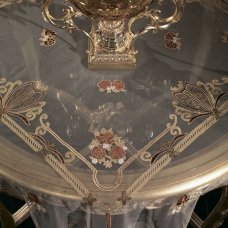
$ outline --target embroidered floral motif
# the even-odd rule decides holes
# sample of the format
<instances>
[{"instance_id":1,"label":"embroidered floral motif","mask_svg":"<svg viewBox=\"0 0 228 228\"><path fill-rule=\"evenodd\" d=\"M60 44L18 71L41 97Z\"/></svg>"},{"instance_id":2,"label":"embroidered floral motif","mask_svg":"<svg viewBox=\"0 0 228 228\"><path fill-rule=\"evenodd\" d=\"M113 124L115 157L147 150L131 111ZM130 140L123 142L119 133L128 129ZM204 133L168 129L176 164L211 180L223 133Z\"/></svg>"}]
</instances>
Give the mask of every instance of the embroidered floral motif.
<instances>
[{"instance_id":1,"label":"embroidered floral motif","mask_svg":"<svg viewBox=\"0 0 228 228\"><path fill-rule=\"evenodd\" d=\"M111 81L107 80L102 80L101 82L97 83L97 85L99 89L100 92L108 91L106 92L110 93L112 89L111 88Z\"/></svg>"},{"instance_id":2,"label":"embroidered floral motif","mask_svg":"<svg viewBox=\"0 0 228 228\"><path fill-rule=\"evenodd\" d=\"M195 85L188 83L179 82L178 88L174 88L173 94L174 100L173 104L176 109L176 114L181 114L182 120L187 120L189 124L193 122L196 119L202 116L213 115L218 118L220 114L218 108L220 100L222 99L227 92L223 92L220 88L216 88L213 84L206 84L199 82ZM228 80L224 78L224 84ZM217 84L219 82L213 82Z\"/></svg>"},{"instance_id":3,"label":"embroidered floral motif","mask_svg":"<svg viewBox=\"0 0 228 228\"><path fill-rule=\"evenodd\" d=\"M113 92L117 92L116 93L120 92L124 92L125 90L125 83L124 85L123 81L119 80L114 80L112 83L112 88Z\"/></svg>"},{"instance_id":4,"label":"embroidered floral motif","mask_svg":"<svg viewBox=\"0 0 228 228\"><path fill-rule=\"evenodd\" d=\"M177 200L176 205L174 205L174 209L173 207L171 211L172 214L179 213L182 209L183 207L187 205L190 201L190 196L187 194L182 194L184 195L180 195Z\"/></svg>"},{"instance_id":5,"label":"embroidered floral motif","mask_svg":"<svg viewBox=\"0 0 228 228\"><path fill-rule=\"evenodd\" d=\"M49 47L55 45L56 42L55 37L56 36L56 32L50 29L44 29L41 34L41 36L39 40L42 42L40 44L41 46L45 46Z\"/></svg>"},{"instance_id":6,"label":"embroidered floral motif","mask_svg":"<svg viewBox=\"0 0 228 228\"><path fill-rule=\"evenodd\" d=\"M42 87L40 82L29 82L23 84L16 87L13 85L8 90L3 98L0 94L0 119L3 114L4 114L16 116L20 118L22 120L28 125L30 124L30 120L34 119L35 115L36 117L36 112L39 113L41 108L43 107L45 103L41 102L42 99L46 91L46 88Z\"/></svg>"},{"instance_id":7,"label":"embroidered floral motif","mask_svg":"<svg viewBox=\"0 0 228 228\"><path fill-rule=\"evenodd\" d=\"M176 204L178 206L182 205L189 201L189 196L186 194L180 196L179 197Z\"/></svg>"},{"instance_id":8,"label":"embroidered floral motif","mask_svg":"<svg viewBox=\"0 0 228 228\"><path fill-rule=\"evenodd\" d=\"M183 209L187 206L192 202L196 200L200 197L201 191L199 190L186 194L180 195L177 199L177 200L174 204L171 209L171 214L175 214L180 212L184 210Z\"/></svg>"},{"instance_id":9,"label":"embroidered floral motif","mask_svg":"<svg viewBox=\"0 0 228 228\"><path fill-rule=\"evenodd\" d=\"M123 140L119 137L113 134L113 133L112 129L107 130L102 128L100 132L96 131L95 134L95 139L93 139L89 147L91 151L91 159L93 164L98 164L96 163L102 164L107 168L111 168L113 163L116 164L123 164L126 158L125 153L126 155L127 148L125 145Z\"/></svg>"},{"instance_id":10,"label":"embroidered floral motif","mask_svg":"<svg viewBox=\"0 0 228 228\"><path fill-rule=\"evenodd\" d=\"M224 32L224 35L222 36L222 40L223 42L228 44L228 31Z\"/></svg>"},{"instance_id":11,"label":"embroidered floral motif","mask_svg":"<svg viewBox=\"0 0 228 228\"><path fill-rule=\"evenodd\" d=\"M109 93L113 92L117 93L126 91L125 89L125 85L123 81L119 80L110 81L108 80L103 80L98 83L97 84L98 87L100 92L105 92Z\"/></svg>"},{"instance_id":12,"label":"embroidered floral motif","mask_svg":"<svg viewBox=\"0 0 228 228\"><path fill-rule=\"evenodd\" d=\"M180 49L182 44L180 40L182 39L179 37L179 33L171 32L169 32L165 34L164 38L165 42L165 46L170 49L174 50L178 50Z\"/></svg>"}]
</instances>

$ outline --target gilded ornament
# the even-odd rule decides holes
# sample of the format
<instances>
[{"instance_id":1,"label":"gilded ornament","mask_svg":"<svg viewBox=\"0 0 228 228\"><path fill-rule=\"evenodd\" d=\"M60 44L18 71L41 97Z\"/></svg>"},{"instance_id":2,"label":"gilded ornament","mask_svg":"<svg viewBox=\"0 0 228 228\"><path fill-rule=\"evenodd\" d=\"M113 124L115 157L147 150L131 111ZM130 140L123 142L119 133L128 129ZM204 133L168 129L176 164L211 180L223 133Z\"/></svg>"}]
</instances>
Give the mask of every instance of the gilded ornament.
<instances>
[{"instance_id":1,"label":"gilded ornament","mask_svg":"<svg viewBox=\"0 0 228 228\"><path fill-rule=\"evenodd\" d=\"M180 20L182 16L184 4L184 0L169 0L175 7L173 15L163 19L159 10L149 8L153 0L146 0L132 1L124 0L120 1L100 0L93 0L89 1L85 0L70 0L65 3L64 14L61 18L56 18L50 13L49 9L55 0L44 0L42 3L42 11L45 20L50 22L57 27L64 28L70 31L74 30L82 32L89 40L88 62L91 69L105 69L109 68L116 69L120 69L133 68L136 64L136 56L137 52L134 47L137 39L142 35L150 31L156 32L156 31L166 29L173 24ZM83 15L88 18L92 24L91 31L88 32L77 23L77 19ZM132 27L136 21L144 18L149 19L149 23L141 29L137 31L133 31ZM179 44L178 38L173 39L173 44ZM69 3L74 6L69 6Z\"/></svg>"}]
</instances>

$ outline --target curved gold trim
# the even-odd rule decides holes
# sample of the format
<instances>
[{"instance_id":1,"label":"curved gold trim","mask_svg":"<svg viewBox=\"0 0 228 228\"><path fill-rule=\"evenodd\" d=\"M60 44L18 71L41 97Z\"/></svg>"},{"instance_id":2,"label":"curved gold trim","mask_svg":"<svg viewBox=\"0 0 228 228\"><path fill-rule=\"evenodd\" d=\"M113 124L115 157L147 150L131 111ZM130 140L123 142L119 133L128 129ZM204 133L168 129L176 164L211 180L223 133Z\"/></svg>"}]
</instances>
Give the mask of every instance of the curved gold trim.
<instances>
[{"instance_id":1,"label":"curved gold trim","mask_svg":"<svg viewBox=\"0 0 228 228\"><path fill-rule=\"evenodd\" d=\"M138 15L137 16L130 19L128 25L128 31L130 38L129 49L133 51L134 44L138 37L152 30L154 31L167 29L169 27L174 23L178 22L181 18L183 13L184 1L182 0L174 0L172 1L175 6L175 9L174 14L166 18L162 18L158 15L162 12L158 10L151 10L149 11L147 10ZM132 26L136 20L141 19L144 18L149 18L152 22L139 31L135 33L132 30Z\"/></svg>"},{"instance_id":2,"label":"curved gold trim","mask_svg":"<svg viewBox=\"0 0 228 228\"><path fill-rule=\"evenodd\" d=\"M48 21L55 26L64 29L66 29L71 32L72 30L76 30L81 32L87 37L90 39L92 47L91 48L89 53L87 53L91 55L94 53L95 49L94 39L93 39L92 35L78 25L73 21L73 18L79 17L83 14L77 9L72 8L74 7L69 6L65 6L65 7L63 10L64 15L62 17L58 18L57 18L50 14L49 7L53 4L54 0L44 0L42 3L42 14L43 16L45 21ZM84 16L86 16L91 22L92 27L91 31L94 31L93 19L89 17L85 15L82 16Z\"/></svg>"},{"instance_id":3,"label":"curved gold trim","mask_svg":"<svg viewBox=\"0 0 228 228\"><path fill-rule=\"evenodd\" d=\"M185 162L180 164L178 163L163 169L138 193L134 197L135 200L151 201L157 199L174 196L191 191L209 184L217 186L227 180L228 168L228 158L227 147L228 149L227 134L219 143L219 145L216 144L209 148L205 148L203 151L199 152L199 156L193 156ZM32 157L25 156L23 151L4 138L1 137L0 164L0 175L5 178L22 186L39 192L64 199L73 200L81 200L81 197L48 165L33 160ZM93 185L88 178L84 179L87 174L79 174L78 171L75 175L80 179L82 178L88 182L85 183L88 188L93 188ZM96 196L102 198L101 200L110 199L110 193L106 194L104 191L96 192ZM104 181L108 183L113 174L103 175ZM128 173L130 174L126 174L128 180L134 180L135 174ZM123 189L120 188L111 194L119 196ZM42 173L37 172L37 168L42 169ZM17 163L15 166L15 159Z\"/></svg>"}]
</instances>

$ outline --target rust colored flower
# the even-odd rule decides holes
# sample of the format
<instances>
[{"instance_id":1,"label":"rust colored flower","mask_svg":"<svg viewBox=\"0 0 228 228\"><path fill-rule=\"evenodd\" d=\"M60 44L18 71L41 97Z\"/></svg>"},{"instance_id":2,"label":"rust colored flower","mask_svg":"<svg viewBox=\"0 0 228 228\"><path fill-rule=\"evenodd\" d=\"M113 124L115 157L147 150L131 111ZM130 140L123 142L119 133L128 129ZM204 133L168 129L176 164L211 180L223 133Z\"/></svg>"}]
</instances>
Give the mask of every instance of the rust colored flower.
<instances>
[{"instance_id":1,"label":"rust colored flower","mask_svg":"<svg viewBox=\"0 0 228 228\"><path fill-rule=\"evenodd\" d=\"M109 132L104 132L106 133L100 133L100 135L96 136L97 139L101 144L106 143L111 144L113 141L113 134Z\"/></svg>"},{"instance_id":2,"label":"rust colored flower","mask_svg":"<svg viewBox=\"0 0 228 228\"><path fill-rule=\"evenodd\" d=\"M100 81L97 85L100 89L104 90L108 90L106 89L111 86L111 82L108 80L104 80Z\"/></svg>"},{"instance_id":3,"label":"rust colored flower","mask_svg":"<svg viewBox=\"0 0 228 228\"><path fill-rule=\"evenodd\" d=\"M105 150L101 147L103 146L98 146L100 147L95 147L92 151L92 156L97 159L102 159L105 155Z\"/></svg>"},{"instance_id":4,"label":"rust colored flower","mask_svg":"<svg viewBox=\"0 0 228 228\"><path fill-rule=\"evenodd\" d=\"M176 37L177 37L176 33L172 32L167 32L169 33L165 34L164 38L166 39L164 40L173 40L175 36Z\"/></svg>"},{"instance_id":5,"label":"rust colored flower","mask_svg":"<svg viewBox=\"0 0 228 228\"><path fill-rule=\"evenodd\" d=\"M124 152L123 148L116 146L114 147L113 147L110 153L110 156L114 159L118 159L122 158L125 154L125 150Z\"/></svg>"},{"instance_id":6,"label":"rust colored flower","mask_svg":"<svg viewBox=\"0 0 228 228\"><path fill-rule=\"evenodd\" d=\"M169 33L165 34L164 38L165 42L165 46L170 49L175 50L180 49L182 44L181 42L181 38L179 37L179 33L171 32L167 32Z\"/></svg>"},{"instance_id":7,"label":"rust colored flower","mask_svg":"<svg viewBox=\"0 0 228 228\"><path fill-rule=\"evenodd\" d=\"M177 206L179 206L189 201L189 196L185 194L180 196L179 197L177 202Z\"/></svg>"},{"instance_id":8,"label":"rust colored flower","mask_svg":"<svg viewBox=\"0 0 228 228\"><path fill-rule=\"evenodd\" d=\"M44 29L44 34L50 37L55 37L56 36L56 32L50 29L46 29L45 31Z\"/></svg>"},{"instance_id":9,"label":"rust colored flower","mask_svg":"<svg viewBox=\"0 0 228 228\"><path fill-rule=\"evenodd\" d=\"M56 32L50 29L44 29L41 34L41 36L39 40L41 41L40 45L43 46L50 47L54 45L55 45L56 41L55 39L56 33Z\"/></svg>"},{"instance_id":10,"label":"rust colored flower","mask_svg":"<svg viewBox=\"0 0 228 228\"><path fill-rule=\"evenodd\" d=\"M113 81L112 82L112 86L116 88L115 89L120 91L125 89L125 83L124 85L123 81L119 80L115 80Z\"/></svg>"}]
</instances>

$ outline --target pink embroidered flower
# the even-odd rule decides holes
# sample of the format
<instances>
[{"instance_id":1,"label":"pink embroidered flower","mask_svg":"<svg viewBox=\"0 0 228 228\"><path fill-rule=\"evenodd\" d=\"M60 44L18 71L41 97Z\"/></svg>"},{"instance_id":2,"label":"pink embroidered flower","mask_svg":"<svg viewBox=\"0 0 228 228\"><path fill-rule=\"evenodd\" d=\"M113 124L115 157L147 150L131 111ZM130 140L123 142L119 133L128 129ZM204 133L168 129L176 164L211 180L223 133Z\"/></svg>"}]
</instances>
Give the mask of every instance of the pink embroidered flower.
<instances>
[{"instance_id":1,"label":"pink embroidered flower","mask_svg":"<svg viewBox=\"0 0 228 228\"><path fill-rule=\"evenodd\" d=\"M105 133L101 133L97 136L96 137L101 144L106 143L111 144L113 141L113 134L109 132L103 132Z\"/></svg>"},{"instance_id":2,"label":"pink embroidered flower","mask_svg":"<svg viewBox=\"0 0 228 228\"><path fill-rule=\"evenodd\" d=\"M97 147L93 148L92 152L92 156L97 159L102 159L105 155L105 151L102 146Z\"/></svg>"},{"instance_id":3,"label":"pink embroidered flower","mask_svg":"<svg viewBox=\"0 0 228 228\"><path fill-rule=\"evenodd\" d=\"M176 38L176 34L173 32L169 32L165 34L164 39L167 40L173 40L174 38L175 36Z\"/></svg>"},{"instance_id":4,"label":"pink embroidered flower","mask_svg":"<svg viewBox=\"0 0 228 228\"><path fill-rule=\"evenodd\" d=\"M116 88L115 89L115 90L120 91L124 91L125 89L125 83L124 85L123 81L119 80L115 80L113 81L112 82L112 87Z\"/></svg>"},{"instance_id":5,"label":"pink embroidered flower","mask_svg":"<svg viewBox=\"0 0 228 228\"><path fill-rule=\"evenodd\" d=\"M177 44L172 41L166 41L165 44L167 48L172 49L177 49Z\"/></svg>"},{"instance_id":6,"label":"pink embroidered flower","mask_svg":"<svg viewBox=\"0 0 228 228\"><path fill-rule=\"evenodd\" d=\"M45 46L49 47L55 45L56 42L55 37L56 36L56 32L50 29L44 29L41 34L41 36L39 40L42 42L40 44L41 46Z\"/></svg>"},{"instance_id":7,"label":"pink embroidered flower","mask_svg":"<svg viewBox=\"0 0 228 228\"><path fill-rule=\"evenodd\" d=\"M45 35L51 37L55 37L56 36L56 32L50 29L45 29L44 32Z\"/></svg>"},{"instance_id":8,"label":"pink embroidered flower","mask_svg":"<svg viewBox=\"0 0 228 228\"><path fill-rule=\"evenodd\" d=\"M129 149L125 146L125 142L121 138L116 135L114 135L112 129L106 130L108 129L103 128L99 131L96 131L94 134L95 138L92 140L90 145L89 146L91 153L90 159L91 159L93 164L101 164L107 168L111 168L113 163L116 164L122 165L126 159L125 153Z\"/></svg>"},{"instance_id":9,"label":"pink embroidered flower","mask_svg":"<svg viewBox=\"0 0 228 228\"><path fill-rule=\"evenodd\" d=\"M169 32L165 34L164 38L165 42L165 46L170 49L175 50L180 49L181 45L182 45L181 40L179 36L179 33L171 32Z\"/></svg>"},{"instance_id":10,"label":"pink embroidered flower","mask_svg":"<svg viewBox=\"0 0 228 228\"><path fill-rule=\"evenodd\" d=\"M102 92L106 91L108 93L114 92L116 93L125 91L125 85L123 81L119 80L110 81L108 80L102 80L101 82L97 83L97 85L99 89L100 92Z\"/></svg>"},{"instance_id":11,"label":"pink embroidered flower","mask_svg":"<svg viewBox=\"0 0 228 228\"><path fill-rule=\"evenodd\" d=\"M55 45L56 42L55 39L49 37L45 40L42 41L44 42L40 45L42 46L51 46ZM43 44L44 45L42 45L42 44Z\"/></svg>"},{"instance_id":12,"label":"pink embroidered flower","mask_svg":"<svg viewBox=\"0 0 228 228\"><path fill-rule=\"evenodd\" d=\"M123 157L125 154L125 152L123 148L118 146L114 146L116 147L113 147L110 153L110 156L114 159L118 159L123 158Z\"/></svg>"},{"instance_id":13,"label":"pink embroidered flower","mask_svg":"<svg viewBox=\"0 0 228 228\"><path fill-rule=\"evenodd\" d=\"M111 82L108 80L103 80L97 84L98 88L102 90L102 91L107 90L110 86L111 88Z\"/></svg>"}]
</instances>

